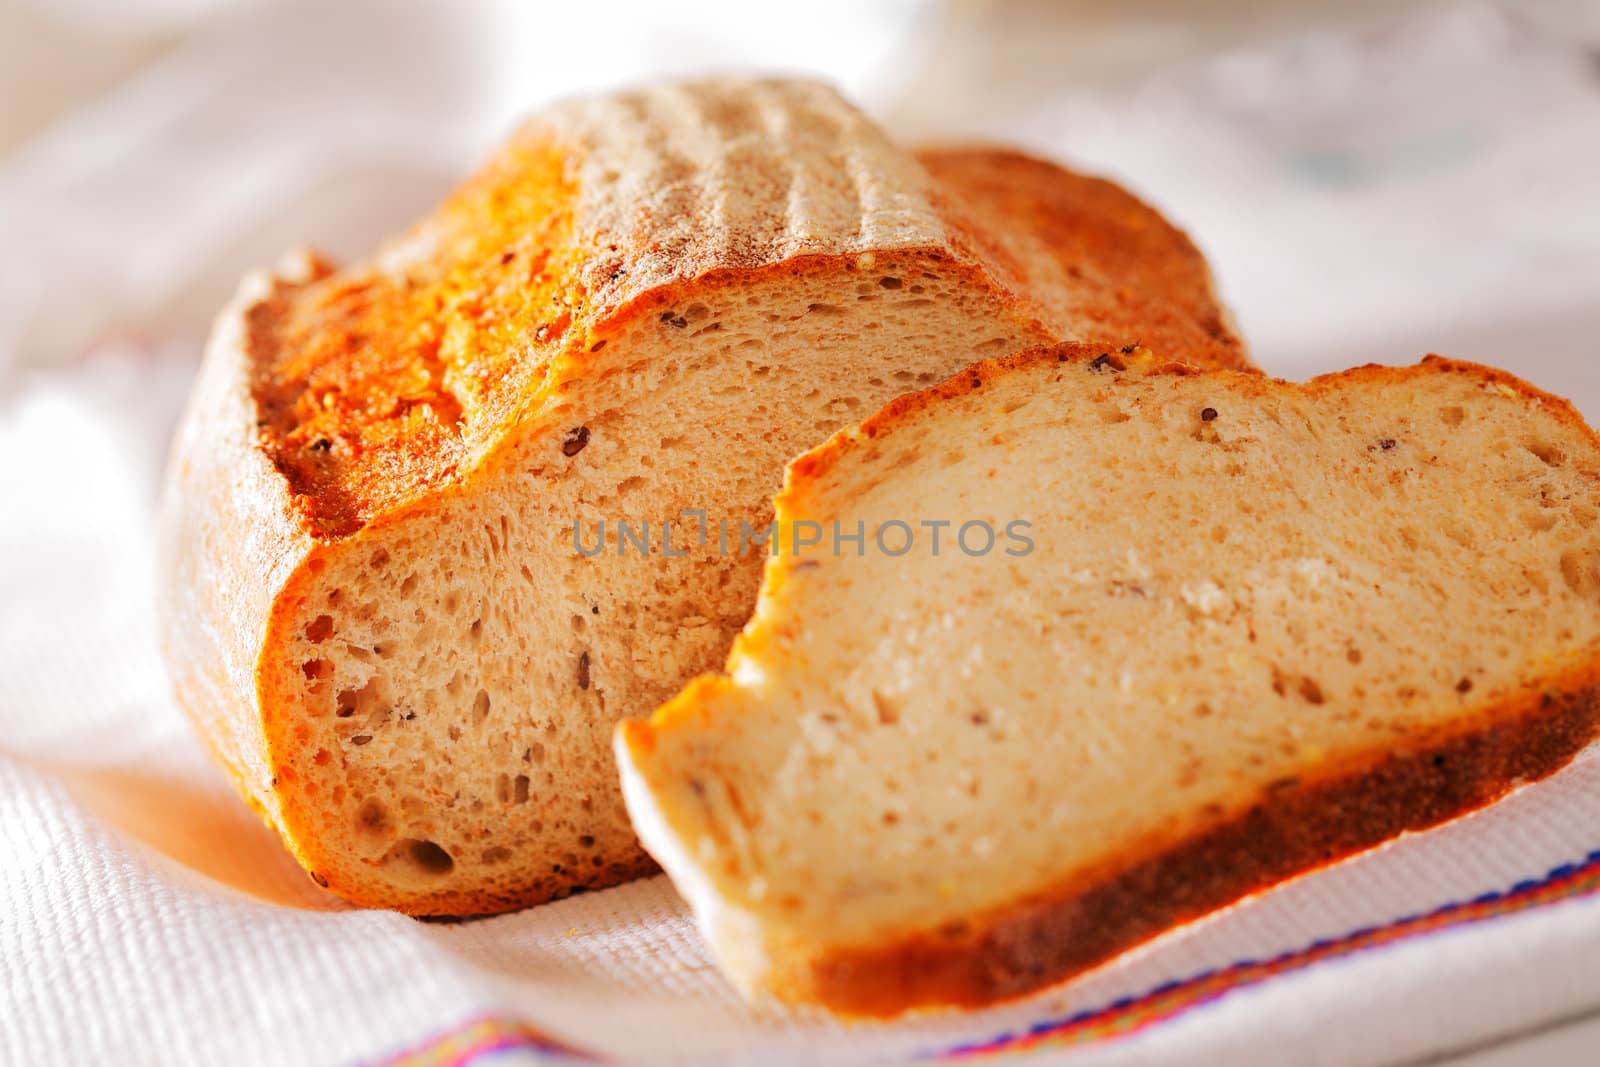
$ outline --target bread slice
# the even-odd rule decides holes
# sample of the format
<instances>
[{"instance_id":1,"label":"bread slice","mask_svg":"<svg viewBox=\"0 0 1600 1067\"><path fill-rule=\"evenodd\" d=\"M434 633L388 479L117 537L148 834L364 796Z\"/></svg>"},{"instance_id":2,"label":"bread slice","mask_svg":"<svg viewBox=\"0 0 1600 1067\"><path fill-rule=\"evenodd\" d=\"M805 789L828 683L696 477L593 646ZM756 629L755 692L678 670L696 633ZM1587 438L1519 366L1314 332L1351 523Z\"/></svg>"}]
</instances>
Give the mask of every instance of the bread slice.
<instances>
[{"instance_id":1,"label":"bread slice","mask_svg":"<svg viewBox=\"0 0 1600 1067\"><path fill-rule=\"evenodd\" d=\"M532 121L433 215L370 262L341 271L305 256L272 277L250 279L220 321L175 447L165 504L163 641L180 700L225 765L317 882L357 903L441 916L502 911L652 870L625 817L610 751L611 726L625 714L646 714L695 674L718 665L755 602L761 554L737 557L739 522L762 528L786 460L896 395L935 381L982 357L1057 338L1150 339L1202 362L1246 366L1193 245L1154 212L1115 186L1003 150L905 153L830 90L810 83L729 80L681 84L568 103ZM616 538L619 519L650 530L651 555ZM608 549L597 557L576 550L593 544L603 521ZM663 554L662 523L674 523L672 557Z\"/></svg>"},{"instance_id":2,"label":"bread slice","mask_svg":"<svg viewBox=\"0 0 1600 1067\"><path fill-rule=\"evenodd\" d=\"M1600 442L1569 405L1498 371L1435 358L1402 370L1370 366L1300 384L1159 363L1149 351L1059 347L980 365L930 390L903 398L791 464L776 514L790 546L768 564L757 610L720 675L699 678L648 720L623 723L616 737L628 806L643 840L689 901L724 970L743 990L872 1016L932 1005L977 1005L1025 993L1092 967L1154 935L1280 880L1483 805L1564 765L1600 729Z\"/></svg>"}]
</instances>

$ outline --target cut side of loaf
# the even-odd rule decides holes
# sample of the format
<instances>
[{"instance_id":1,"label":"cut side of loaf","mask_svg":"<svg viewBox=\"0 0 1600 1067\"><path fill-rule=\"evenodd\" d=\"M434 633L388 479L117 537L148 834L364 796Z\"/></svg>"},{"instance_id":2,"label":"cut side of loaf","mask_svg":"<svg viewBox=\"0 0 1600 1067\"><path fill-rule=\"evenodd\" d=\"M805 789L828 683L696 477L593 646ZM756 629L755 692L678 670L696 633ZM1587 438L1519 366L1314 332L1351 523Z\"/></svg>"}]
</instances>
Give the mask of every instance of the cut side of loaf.
<instances>
[{"instance_id":1,"label":"cut side of loaf","mask_svg":"<svg viewBox=\"0 0 1600 1067\"><path fill-rule=\"evenodd\" d=\"M930 390L903 398L790 465L776 519L817 544L770 560L757 607L721 674L698 679L648 720L621 724L616 745L629 809L644 842L688 899L723 968L744 992L875 1016L935 1005L978 1005L1026 993L1086 970L1170 928L1281 880L1478 807L1561 767L1595 736L1600 719L1600 443L1570 406L1496 370L1436 359L1401 369L1369 366L1299 384L1164 363L1149 351L1058 347L982 364Z\"/></svg>"},{"instance_id":2,"label":"cut side of loaf","mask_svg":"<svg viewBox=\"0 0 1600 1067\"><path fill-rule=\"evenodd\" d=\"M618 718L646 714L695 674L717 667L755 602L761 552L738 556L739 523L764 527L786 460L892 399L991 355L1059 339L1147 340L1211 365L1249 366L1214 297L1205 263L1182 233L1118 187L1004 150L903 151L829 89L811 83L726 80L673 85L566 103L531 121L433 215L369 262L338 271L310 256L247 284L220 321L174 451L164 513L163 642L179 698L220 760L318 883L357 903L441 916L504 911L651 870L622 809L609 737Z\"/></svg>"}]
</instances>

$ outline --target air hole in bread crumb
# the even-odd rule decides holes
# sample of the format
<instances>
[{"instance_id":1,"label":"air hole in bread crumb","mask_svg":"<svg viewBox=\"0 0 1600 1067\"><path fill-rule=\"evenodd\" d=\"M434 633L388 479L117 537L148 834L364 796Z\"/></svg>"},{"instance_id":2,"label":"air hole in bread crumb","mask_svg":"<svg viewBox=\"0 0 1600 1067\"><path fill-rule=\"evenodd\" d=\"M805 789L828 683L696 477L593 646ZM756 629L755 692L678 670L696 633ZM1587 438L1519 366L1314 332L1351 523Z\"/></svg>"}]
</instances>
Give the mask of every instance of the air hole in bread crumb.
<instances>
[{"instance_id":1,"label":"air hole in bread crumb","mask_svg":"<svg viewBox=\"0 0 1600 1067\"><path fill-rule=\"evenodd\" d=\"M485 721L488 716L490 708L490 697L486 690L480 688L475 695L472 712L474 721L479 724Z\"/></svg>"},{"instance_id":2,"label":"air hole in bread crumb","mask_svg":"<svg viewBox=\"0 0 1600 1067\"><path fill-rule=\"evenodd\" d=\"M530 795L531 779L526 775L517 775L513 782L512 799L515 804L519 805L527 803Z\"/></svg>"},{"instance_id":3,"label":"air hole in bread crumb","mask_svg":"<svg viewBox=\"0 0 1600 1067\"><path fill-rule=\"evenodd\" d=\"M1471 691L1473 687L1473 683L1470 678L1463 676L1457 683L1455 688L1458 693L1465 694Z\"/></svg>"},{"instance_id":4,"label":"air hole in bread crumb","mask_svg":"<svg viewBox=\"0 0 1600 1067\"><path fill-rule=\"evenodd\" d=\"M402 598L409 598L414 592L418 583L418 576L414 572L403 580L399 589L399 593Z\"/></svg>"},{"instance_id":5,"label":"air hole in bread crumb","mask_svg":"<svg viewBox=\"0 0 1600 1067\"><path fill-rule=\"evenodd\" d=\"M1565 461L1566 457L1564 452L1558 447L1544 442L1531 442L1526 445L1527 450L1547 465L1553 467L1560 467Z\"/></svg>"},{"instance_id":6,"label":"air hole in bread crumb","mask_svg":"<svg viewBox=\"0 0 1600 1067\"><path fill-rule=\"evenodd\" d=\"M480 859L483 864L491 866L502 863L511 858L513 852L505 846L496 846L485 850L481 855Z\"/></svg>"},{"instance_id":7,"label":"air hole in bread crumb","mask_svg":"<svg viewBox=\"0 0 1600 1067\"><path fill-rule=\"evenodd\" d=\"M1545 532L1557 525L1560 520L1559 514L1552 510L1536 510L1525 512L1523 516L1524 523L1531 532L1538 533Z\"/></svg>"},{"instance_id":8,"label":"air hole in bread crumb","mask_svg":"<svg viewBox=\"0 0 1600 1067\"><path fill-rule=\"evenodd\" d=\"M1459 406L1445 406L1440 413L1441 419L1444 424L1453 427L1461 425L1465 419L1465 410Z\"/></svg>"},{"instance_id":9,"label":"air hole in bread crumb","mask_svg":"<svg viewBox=\"0 0 1600 1067\"><path fill-rule=\"evenodd\" d=\"M1298 686L1298 691L1302 698L1314 705L1322 705L1325 701L1325 696L1319 684L1313 679L1309 677L1302 677Z\"/></svg>"},{"instance_id":10,"label":"air hole in bread crumb","mask_svg":"<svg viewBox=\"0 0 1600 1067\"><path fill-rule=\"evenodd\" d=\"M1595 556L1581 550L1572 549L1562 553L1559 562L1563 579L1572 592L1580 596L1588 596L1600 591L1600 569Z\"/></svg>"},{"instance_id":11,"label":"air hole in bread crumb","mask_svg":"<svg viewBox=\"0 0 1600 1067\"><path fill-rule=\"evenodd\" d=\"M318 616L305 626L304 632L307 639L313 643L320 643L332 635L334 628L334 623L331 615L323 614Z\"/></svg>"},{"instance_id":12,"label":"air hole in bread crumb","mask_svg":"<svg viewBox=\"0 0 1600 1067\"><path fill-rule=\"evenodd\" d=\"M1360 649L1354 646L1351 646L1347 649L1346 656L1347 661L1352 664L1360 664L1363 660L1363 655Z\"/></svg>"},{"instance_id":13,"label":"air hole in bread crumb","mask_svg":"<svg viewBox=\"0 0 1600 1067\"><path fill-rule=\"evenodd\" d=\"M880 725L889 726L897 724L900 719L900 711L896 704L878 690L873 690L871 695L876 712L877 720Z\"/></svg>"},{"instance_id":14,"label":"air hole in bread crumb","mask_svg":"<svg viewBox=\"0 0 1600 1067\"><path fill-rule=\"evenodd\" d=\"M349 718L359 712L365 715L381 707L383 702L378 677L374 677L361 687L342 690L337 694L336 705L336 715L341 718Z\"/></svg>"},{"instance_id":15,"label":"air hole in bread crumb","mask_svg":"<svg viewBox=\"0 0 1600 1067\"><path fill-rule=\"evenodd\" d=\"M334 671L333 665L328 661L320 659L312 659L302 663L302 671L307 680L323 680L331 677Z\"/></svg>"},{"instance_id":16,"label":"air hole in bread crumb","mask_svg":"<svg viewBox=\"0 0 1600 1067\"><path fill-rule=\"evenodd\" d=\"M382 836L389 828L388 814L384 805L375 798L368 798L359 807L356 814L356 828L358 833L370 836Z\"/></svg>"},{"instance_id":17,"label":"air hole in bread crumb","mask_svg":"<svg viewBox=\"0 0 1600 1067\"><path fill-rule=\"evenodd\" d=\"M404 839L395 846L393 856L420 874L433 877L441 876L452 872L455 863L449 852L435 842L422 839Z\"/></svg>"}]
</instances>

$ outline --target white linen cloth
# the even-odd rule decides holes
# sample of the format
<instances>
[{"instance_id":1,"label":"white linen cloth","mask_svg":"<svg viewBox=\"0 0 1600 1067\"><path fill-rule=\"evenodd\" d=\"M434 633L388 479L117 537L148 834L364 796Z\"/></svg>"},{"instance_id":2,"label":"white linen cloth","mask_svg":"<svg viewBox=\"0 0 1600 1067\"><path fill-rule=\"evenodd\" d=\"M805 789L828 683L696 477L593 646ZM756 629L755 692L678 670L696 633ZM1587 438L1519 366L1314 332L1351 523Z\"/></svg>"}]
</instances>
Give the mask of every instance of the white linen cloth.
<instances>
[{"instance_id":1,"label":"white linen cloth","mask_svg":"<svg viewBox=\"0 0 1600 1067\"><path fill-rule=\"evenodd\" d=\"M241 272L304 236L355 253L417 212L529 102L585 83L558 54L540 77L521 69L502 22L388 4L383 10L272 10L229 22L19 153L0 171L0 364L15 367L0 393L0 1063L342 1064L415 1053L419 1062L460 1063L473 1047L440 1040L481 1032L499 1062L550 1057L508 1028L519 1021L588 1052L635 1062L895 1062L992 1042L1133 998L1114 1018L1152 1023L1118 1038L1079 1026L1077 1044L1034 1047L1012 1039L1009 1056L1088 1064L1391 1064L1438 1054L1600 1009L1600 896L1573 889L1600 846L1600 759L1589 759L1483 813L1287 885L1161 940L1069 986L991 1011L864 1026L739 1002L715 971L670 884L657 878L500 918L446 925L348 908L315 888L209 764L172 703L155 647L151 567L156 479L204 322ZM983 115L983 92L1006 50L963 54L971 100L916 104L881 70L907 12L881 15L828 70L907 129L1009 138L1125 178L1199 235L1266 368L1292 378L1370 359L1408 363L1429 350L1504 364L1600 418L1600 187L1600 94L1582 53L1489 5L1456 5L1358 31L1300 35L1078 92L1051 86ZM663 56L623 34L634 71L721 64L728 44L686 36ZM1312 951L1305 967L1247 967L1327 941L1370 948ZM936 62L942 28L921 33L903 76ZM1432 920L1402 922L1487 893L1500 897ZM778 50L739 59L787 66ZM1163 1019L1167 999L1195 1006ZM426 70L396 59L426 54Z\"/></svg>"}]
</instances>

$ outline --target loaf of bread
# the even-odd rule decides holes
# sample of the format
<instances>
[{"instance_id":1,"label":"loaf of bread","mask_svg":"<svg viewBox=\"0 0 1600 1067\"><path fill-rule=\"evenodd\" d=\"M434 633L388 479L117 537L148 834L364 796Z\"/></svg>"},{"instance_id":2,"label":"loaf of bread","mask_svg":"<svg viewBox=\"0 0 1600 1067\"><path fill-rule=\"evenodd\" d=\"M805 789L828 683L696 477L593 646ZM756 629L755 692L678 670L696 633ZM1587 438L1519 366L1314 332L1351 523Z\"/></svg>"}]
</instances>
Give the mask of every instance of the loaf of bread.
<instances>
[{"instance_id":1,"label":"loaf of bread","mask_svg":"<svg viewBox=\"0 0 1600 1067\"><path fill-rule=\"evenodd\" d=\"M933 389L903 398L790 465L776 520L814 545L770 560L756 610L720 675L699 678L651 718L620 725L617 746L629 809L644 842L690 902L723 968L743 990L873 1016L933 1005L977 1005L1025 993L1094 966L1150 937L1288 877L1485 804L1567 763L1600 729L1600 442L1570 406L1498 371L1433 358L1403 370L1370 366L1300 384L1164 364L1149 351L1059 347L978 365Z\"/></svg>"},{"instance_id":2,"label":"loaf of bread","mask_svg":"<svg viewBox=\"0 0 1600 1067\"><path fill-rule=\"evenodd\" d=\"M437 916L498 912L651 870L622 809L609 739L618 718L647 713L697 673L717 667L755 602L762 552L738 553L740 522L763 529L786 460L900 394L941 379L979 358L1064 339L1152 343L1203 364L1247 366L1194 246L1154 212L1118 188L1009 151L904 152L830 90L810 83L727 80L675 85L568 103L532 121L433 215L367 263L339 271L310 255L248 282L220 319L175 446L164 503L163 642L180 701L241 789L319 884L357 903Z\"/></svg>"}]
</instances>

